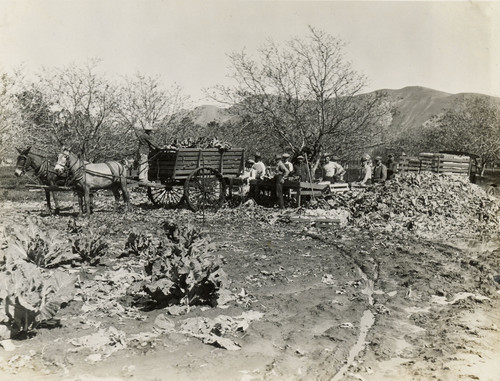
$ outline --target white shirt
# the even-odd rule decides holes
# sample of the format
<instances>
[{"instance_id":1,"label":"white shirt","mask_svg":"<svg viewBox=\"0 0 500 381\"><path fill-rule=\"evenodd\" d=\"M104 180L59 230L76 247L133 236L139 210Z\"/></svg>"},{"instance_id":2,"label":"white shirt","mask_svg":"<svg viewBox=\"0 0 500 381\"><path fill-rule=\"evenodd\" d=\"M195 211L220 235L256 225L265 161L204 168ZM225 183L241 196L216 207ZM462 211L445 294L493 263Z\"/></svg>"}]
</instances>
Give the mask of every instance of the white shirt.
<instances>
[{"instance_id":1,"label":"white shirt","mask_svg":"<svg viewBox=\"0 0 500 381\"><path fill-rule=\"evenodd\" d=\"M255 177L256 178L260 178L264 176L266 172L266 168L265 164L261 161L259 161L254 164L253 163L252 169L256 172Z\"/></svg>"},{"instance_id":2,"label":"white shirt","mask_svg":"<svg viewBox=\"0 0 500 381\"><path fill-rule=\"evenodd\" d=\"M340 174L344 172L344 170L342 166L336 162L330 161L323 166L324 174L325 177L332 177L336 175Z\"/></svg>"}]
</instances>

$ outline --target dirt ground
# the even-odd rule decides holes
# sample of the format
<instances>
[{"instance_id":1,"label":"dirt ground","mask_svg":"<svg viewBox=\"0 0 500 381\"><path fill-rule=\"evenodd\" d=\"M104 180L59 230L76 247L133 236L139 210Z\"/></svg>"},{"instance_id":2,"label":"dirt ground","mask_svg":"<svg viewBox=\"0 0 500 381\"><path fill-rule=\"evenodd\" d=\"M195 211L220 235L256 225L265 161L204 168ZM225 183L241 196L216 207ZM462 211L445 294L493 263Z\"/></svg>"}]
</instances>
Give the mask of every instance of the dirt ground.
<instances>
[{"instance_id":1,"label":"dirt ground","mask_svg":"<svg viewBox=\"0 0 500 381\"><path fill-rule=\"evenodd\" d=\"M134 193L134 211L114 214L109 197L100 197L89 223L108 227L110 249L101 265L64 269L79 275L77 298L56 314L57 320L38 329L34 335L21 340L11 340L15 347L11 352L0 348L0 380L142 380L146 381L179 380L486 380L500 380L500 251L494 238L483 242L461 239L445 242L427 241L410 233L404 234L329 225L317 229L303 222L280 223L278 211L249 208L225 209L203 216L184 210L159 210L148 207L143 194ZM121 257L127 236L133 227L157 234L161 221L192 222L206 231L216 245L230 282L231 297L223 305L212 308L194 307L184 312L162 309L149 310L131 303L126 291L138 272L137 259ZM50 229L57 229L69 236L67 225L75 219L76 199L65 202L66 210L59 216L49 216L42 212L43 202L0 202L2 226L22 225L29 216ZM225 334L237 347L230 350L208 344L181 329L193 318L235 318L252 315L253 319L245 329ZM78 340L95 334L114 339L94 348L75 344Z\"/></svg>"}]
</instances>

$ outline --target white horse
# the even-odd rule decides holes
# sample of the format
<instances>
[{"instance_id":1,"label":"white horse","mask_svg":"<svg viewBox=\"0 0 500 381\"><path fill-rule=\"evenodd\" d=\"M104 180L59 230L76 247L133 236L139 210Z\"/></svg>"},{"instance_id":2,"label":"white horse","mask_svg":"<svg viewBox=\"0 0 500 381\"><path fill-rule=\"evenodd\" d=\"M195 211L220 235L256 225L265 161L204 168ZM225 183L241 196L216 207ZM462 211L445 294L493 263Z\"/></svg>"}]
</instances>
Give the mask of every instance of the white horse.
<instances>
[{"instance_id":1,"label":"white horse","mask_svg":"<svg viewBox=\"0 0 500 381\"><path fill-rule=\"evenodd\" d=\"M116 161L111 161L103 163L86 164L75 154L67 149L63 148L63 152L58 155L58 161L54 168L57 173L68 172L68 185L74 187L79 197L79 201L81 212L90 214L90 191L97 189L111 189L115 198L114 212L118 207L120 196L119 190L121 189L125 204L125 210L128 210L129 199L130 199L127 187L127 178L126 180L127 169L124 165ZM85 200L85 211L83 205L83 197Z\"/></svg>"}]
</instances>

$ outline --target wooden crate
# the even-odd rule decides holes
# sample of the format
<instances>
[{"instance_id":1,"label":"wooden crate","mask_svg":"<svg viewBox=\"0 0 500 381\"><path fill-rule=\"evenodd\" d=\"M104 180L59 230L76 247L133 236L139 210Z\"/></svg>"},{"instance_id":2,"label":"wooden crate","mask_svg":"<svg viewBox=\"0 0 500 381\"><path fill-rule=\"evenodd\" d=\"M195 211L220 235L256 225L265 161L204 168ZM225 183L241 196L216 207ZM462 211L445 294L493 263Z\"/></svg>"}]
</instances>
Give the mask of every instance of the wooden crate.
<instances>
[{"instance_id":1,"label":"wooden crate","mask_svg":"<svg viewBox=\"0 0 500 381\"><path fill-rule=\"evenodd\" d=\"M349 184L347 183L335 183L329 185L331 193L344 193L349 191L350 189Z\"/></svg>"},{"instance_id":2,"label":"wooden crate","mask_svg":"<svg viewBox=\"0 0 500 381\"><path fill-rule=\"evenodd\" d=\"M398 164L398 169L399 167L400 172L420 172L421 165L420 162L420 158L415 156L402 156Z\"/></svg>"},{"instance_id":3,"label":"wooden crate","mask_svg":"<svg viewBox=\"0 0 500 381\"><path fill-rule=\"evenodd\" d=\"M465 174L470 174L470 158L467 156L462 156L438 153L422 153L417 157L402 157L399 163L399 170L402 172L416 172L429 171L437 173L444 173L448 174L452 173Z\"/></svg>"}]
</instances>

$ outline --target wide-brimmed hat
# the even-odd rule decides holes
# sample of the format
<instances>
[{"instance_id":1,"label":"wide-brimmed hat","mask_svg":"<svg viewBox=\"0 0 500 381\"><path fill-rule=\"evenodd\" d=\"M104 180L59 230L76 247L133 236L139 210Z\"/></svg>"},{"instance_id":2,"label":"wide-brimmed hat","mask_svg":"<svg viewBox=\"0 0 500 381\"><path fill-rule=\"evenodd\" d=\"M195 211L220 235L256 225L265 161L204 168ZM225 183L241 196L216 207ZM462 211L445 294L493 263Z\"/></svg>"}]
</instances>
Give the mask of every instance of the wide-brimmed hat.
<instances>
[{"instance_id":1,"label":"wide-brimmed hat","mask_svg":"<svg viewBox=\"0 0 500 381\"><path fill-rule=\"evenodd\" d=\"M375 161L381 161L382 159L382 157L380 156L376 156L375 159Z\"/></svg>"},{"instance_id":2,"label":"wide-brimmed hat","mask_svg":"<svg viewBox=\"0 0 500 381\"><path fill-rule=\"evenodd\" d=\"M297 155L297 160L302 159L303 161L304 157L305 156L300 155L298 157Z\"/></svg>"},{"instance_id":3,"label":"wide-brimmed hat","mask_svg":"<svg viewBox=\"0 0 500 381\"><path fill-rule=\"evenodd\" d=\"M283 153L282 156L284 158L288 158L291 156L287 153Z\"/></svg>"},{"instance_id":4,"label":"wide-brimmed hat","mask_svg":"<svg viewBox=\"0 0 500 381\"><path fill-rule=\"evenodd\" d=\"M333 155L332 157L331 155L331 160L336 161L340 160L341 159L337 156Z\"/></svg>"},{"instance_id":5,"label":"wide-brimmed hat","mask_svg":"<svg viewBox=\"0 0 500 381\"><path fill-rule=\"evenodd\" d=\"M257 151L254 155L254 156L256 159L260 159L262 157L260 153L258 152Z\"/></svg>"},{"instance_id":6,"label":"wide-brimmed hat","mask_svg":"<svg viewBox=\"0 0 500 381\"><path fill-rule=\"evenodd\" d=\"M255 161L251 159L249 159L246 161L248 164L253 164L251 165L255 164Z\"/></svg>"}]
</instances>

